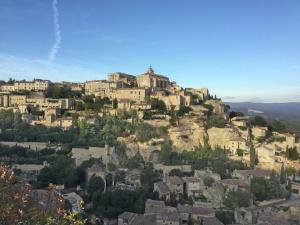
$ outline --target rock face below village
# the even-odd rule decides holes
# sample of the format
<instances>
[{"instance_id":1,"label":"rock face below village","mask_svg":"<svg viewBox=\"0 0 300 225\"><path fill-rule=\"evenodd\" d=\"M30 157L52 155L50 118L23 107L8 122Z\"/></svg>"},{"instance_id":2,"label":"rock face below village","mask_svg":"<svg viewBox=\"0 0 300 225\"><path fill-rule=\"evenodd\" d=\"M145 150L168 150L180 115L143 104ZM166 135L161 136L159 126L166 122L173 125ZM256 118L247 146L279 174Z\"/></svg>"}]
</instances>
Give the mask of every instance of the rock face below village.
<instances>
[{"instance_id":1,"label":"rock face below village","mask_svg":"<svg viewBox=\"0 0 300 225\"><path fill-rule=\"evenodd\" d=\"M236 132L231 128L218 128L214 127L207 130L207 131L209 138L209 143L212 147L217 146L223 147L226 146L232 140L239 137L239 134Z\"/></svg>"},{"instance_id":2,"label":"rock face below village","mask_svg":"<svg viewBox=\"0 0 300 225\"><path fill-rule=\"evenodd\" d=\"M169 138L175 151L182 151L186 150L189 151L193 150L196 146L199 146L199 144L203 144L204 137L206 136L206 132L205 128L202 124L198 124L194 122L190 123L186 123L177 127L173 127L168 130Z\"/></svg>"}]
</instances>

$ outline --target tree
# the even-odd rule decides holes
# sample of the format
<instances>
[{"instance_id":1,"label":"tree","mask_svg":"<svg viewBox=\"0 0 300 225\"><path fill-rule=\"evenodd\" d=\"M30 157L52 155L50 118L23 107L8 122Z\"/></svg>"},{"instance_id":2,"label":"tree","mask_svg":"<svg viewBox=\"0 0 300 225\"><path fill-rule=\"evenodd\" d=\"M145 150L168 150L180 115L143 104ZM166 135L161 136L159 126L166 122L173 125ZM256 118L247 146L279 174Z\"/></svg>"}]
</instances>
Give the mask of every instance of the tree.
<instances>
[{"instance_id":1,"label":"tree","mask_svg":"<svg viewBox=\"0 0 300 225\"><path fill-rule=\"evenodd\" d=\"M256 116L252 119L251 123L252 125L257 126L266 127L267 125L267 121L261 116Z\"/></svg>"},{"instance_id":2,"label":"tree","mask_svg":"<svg viewBox=\"0 0 300 225\"><path fill-rule=\"evenodd\" d=\"M274 122L273 120L272 126L272 130L279 133L283 133L286 132L286 127L284 123L280 121L276 120Z\"/></svg>"},{"instance_id":3,"label":"tree","mask_svg":"<svg viewBox=\"0 0 300 225\"><path fill-rule=\"evenodd\" d=\"M288 194L288 192L280 185L280 181L277 177L273 175L270 180L266 180L265 178L261 177L256 177L252 178L250 186L251 191L254 195L256 200L260 201L273 199L276 198L285 198Z\"/></svg>"},{"instance_id":4,"label":"tree","mask_svg":"<svg viewBox=\"0 0 300 225\"><path fill-rule=\"evenodd\" d=\"M72 213L69 211L64 209L64 203L59 195L53 195L53 199L45 198L45 201L51 201L51 204L57 206L53 212L48 211L39 204L30 198L31 186L27 183L21 184L16 182L17 179L13 172L7 167L3 166L0 166L0 188L1 192L0 199L0 224L7 224L11 225L26 224L38 225L42 224L51 225L85 225L87 220L80 219L78 213ZM48 191L53 193L53 188L51 185L48 189ZM50 204L49 202L45 202L46 206Z\"/></svg>"},{"instance_id":5,"label":"tree","mask_svg":"<svg viewBox=\"0 0 300 225\"><path fill-rule=\"evenodd\" d=\"M170 117L171 117L169 121L172 126L176 126L178 121L178 118L175 112L175 106L171 106L170 113Z\"/></svg>"},{"instance_id":6,"label":"tree","mask_svg":"<svg viewBox=\"0 0 300 225\"><path fill-rule=\"evenodd\" d=\"M153 98L150 100L151 108L152 109L156 110L160 113L166 113L167 109L167 108L164 101L156 99L157 98Z\"/></svg>"},{"instance_id":7,"label":"tree","mask_svg":"<svg viewBox=\"0 0 300 225\"><path fill-rule=\"evenodd\" d=\"M241 112L235 112L233 111L229 113L229 118L232 118L240 116L244 116L245 115Z\"/></svg>"},{"instance_id":8,"label":"tree","mask_svg":"<svg viewBox=\"0 0 300 225\"><path fill-rule=\"evenodd\" d=\"M282 162L280 173L280 183L283 184L284 184L286 180L286 176L284 166L284 165Z\"/></svg>"},{"instance_id":9,"label":"tree","mask_svg":"<svg viewBox=\"0 0 300 225\"><path fill-rule=\"evenodd\" d=\"M300 158L299 154L296 148L297 147L291 148L287 147L286 150L285 155L287 159L288 157L288 159L296 161L297 160Z\"/></svg>"},{"instance_id":10,"label":"tree","mask_svg":"<svg viewBox=\"0 0 300 225\"><path fill-rule=\"evenodd\" d=\"M118 100L117 99L113 99L113 103L112 101L113 107L115 109L117 109L118 105Z\"/></svg>"},{"instance_id":11,"label":"tree","mask_svg":"<svg viewBox=\"0 0 300 225\"><path fill-rule=\"evenodd\" d=\"M231 209L233 209L241 207L247 207L251 204L250 203L251 198L250 193L249 193L245 191L239 190L235 191L229 191L229 192L226 197L223 203L224 203L224 205Z\"/></svg>"},{"instance_id":12,"label":"tree","mask_svg":"<svg viewBox=\"0 0 300 225\"><path fill-rule=\"evenodd\" d=\"M144 161L140 153L141 152L137 152L130 160L128 160L127 164L127 168L131 170L137 168L141 167L141 166L144 162Z\"/></svg>"},{"instance_id":13,"label":"tree","mask_svg":"<svg viewBox=\"0 0 300 225\"><path fill-rule=\"evenodd\" d=\"M266 199L267 195L267 181L262 177L255 177L251 179L251 182L250 187L251 191L254 195L257 200L262 201Z\"/></svg>"},{"instance_id":14,"label":"tree","mask_svg":"<svg viewBox=\"0 0 300 225\"><path fill-rule=\"evenodd\" d=\"M148 141L152 138L156 136L156 131L154 127L150 125L145 123L140 123L136 129L136 136L139 142L144 142Z\"/></svg>"},{"instance_id":15,"label":"tree","mask_svg":"<svg viewBox=\"0 0 300 225\"><path fill-rule=\"evenodd\" d=\"M243 150L239 148L237 150L237 155L240 157L244 156L243 155Z\"/></svg>"},{"instance_id":16,"label":"tree","mask_svg":"<svg viewBox=\"0 0 300 225\"><path fill-rule=\"evenodd\" d=\"M89 194L89 196L92 196L94 192L103 192L105 187L105 184L102 178L97 176L92 176L89 181L88 185L87 190Z\"/></svg>"},{"instance_id":17,"label":"tree","mask_svg":"<svg viewBox=\"0 0 300 225\"><path fill-rule=\"evenodd\" d=\"M254 169L256 162L256 154L253 142L252 141L251 139L250 144L250 168L253 169Z\"/></svg>"},{"instance_id":18,"label":"tree","mask_svg":"<svg viewBox=\"0 0 300 225\"><path fill-rule=\"evenodd\" d=\"M225 210L227 211L223 210L222 211L218 211L216 212L216 216L222 223L227 224L233 224L234 220L234 215L233 211Z\"/></svg>"},{"instance_id":19,"label":"tree","mask_svg":"<svg viewBox=\"0 0 300 225\"><path fill-rule=\"evenodd\" d=\"M226 122L222 116L218 115L214 115L210 116L210 117L208 121L208 127L211 128L211 127L224 128L226 124Z\"/></svg>"},{"instance_id":20,"label":"tree","mask_svg":"<svg viewBox=\"0 0 300 225\"><path fill-rule=\"evenodd\" d=\"M39 174L37 178L37 186L38 188L42 188L46 187L51 183L56 183L55 176L52 169L48 167L46 167L42 169Z\"/></svg>"},{"instance_id":21,"label":"tree","mask_svg":"<svg viewBox=\"0 0 300 225\"><path fill-rule=\"evenodd\" d=\"M159 155L159 159L162 163L169 164L172 152L172 148L170 144L164 144L161 146L161 150Z\"/></svg>"}]
</instances>

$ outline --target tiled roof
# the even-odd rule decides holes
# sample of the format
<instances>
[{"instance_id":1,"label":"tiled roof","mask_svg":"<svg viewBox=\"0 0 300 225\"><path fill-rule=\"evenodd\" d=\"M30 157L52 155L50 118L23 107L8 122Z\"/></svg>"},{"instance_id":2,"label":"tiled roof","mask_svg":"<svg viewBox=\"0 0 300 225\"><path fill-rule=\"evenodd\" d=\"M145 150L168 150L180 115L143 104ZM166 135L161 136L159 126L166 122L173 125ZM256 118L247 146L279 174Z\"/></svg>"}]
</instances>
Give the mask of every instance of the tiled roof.
<instances>
[{"instance_id":1,"label":"tiled roof","mask_svg":"<svg viewBox=\"0 0 300 225\"><path fill-rule=\"evenodd\" d=\"M170 189L169 188L164 182L160 181L161 182L157 182L155 183L162 194L165 194L170 193Z\"/></svg>"}]
</instances>

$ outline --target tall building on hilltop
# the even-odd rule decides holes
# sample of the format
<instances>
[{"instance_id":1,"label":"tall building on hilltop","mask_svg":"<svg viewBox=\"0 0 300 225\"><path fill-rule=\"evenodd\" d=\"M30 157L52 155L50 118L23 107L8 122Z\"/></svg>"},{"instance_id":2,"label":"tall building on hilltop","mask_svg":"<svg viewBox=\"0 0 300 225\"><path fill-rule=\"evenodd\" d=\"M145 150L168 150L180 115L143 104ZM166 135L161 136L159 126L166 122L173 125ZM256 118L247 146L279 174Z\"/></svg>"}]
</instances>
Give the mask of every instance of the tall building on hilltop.
<instances>
[{"instance_id":1,"label":"tall building on hilltop","mask_svg":"<svg viewBox=\"0 0 300 225\"><path fill-rule=\"evenodd\" d=\"M155 88L166 88L170 82L168 77L162 75L156 74L155 73L151 66L150 66L146 73L142 74L137 76L137 83L138 87Z\"/></svg>"}]
</instances>

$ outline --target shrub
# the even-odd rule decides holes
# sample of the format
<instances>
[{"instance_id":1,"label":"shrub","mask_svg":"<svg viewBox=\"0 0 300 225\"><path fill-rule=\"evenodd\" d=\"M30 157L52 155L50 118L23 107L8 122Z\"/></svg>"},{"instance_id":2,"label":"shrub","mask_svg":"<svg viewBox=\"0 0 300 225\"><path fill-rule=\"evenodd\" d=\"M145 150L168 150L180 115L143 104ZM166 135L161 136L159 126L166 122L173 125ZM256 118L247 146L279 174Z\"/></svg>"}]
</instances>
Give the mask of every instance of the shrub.
<instances>
[{"instance_id":1,"label":"shrub","mask_svg":"<svg viewBox=\"0 0 300 225\"><path fill-rule=\"evenodd\" d=\"M223 117L222 117L218 115L214 115L210 116L210 117L208 121L208 127L211 128L211 127L224 128L226 124L226 122Z\"/></svg>"},{"instance_id":2,"label":"shrub","mask_svg":"<svg viewBox=\"0 0 300 225\"><path fill-rule=\"evenodd\" d=\"M156 131L154 127L150 125L145 123L141 123L137 128L135 134L136 132L136 136L139 142L144 142L148 141L152 138L156 137Z\"/></svg>"}]
</instances>

